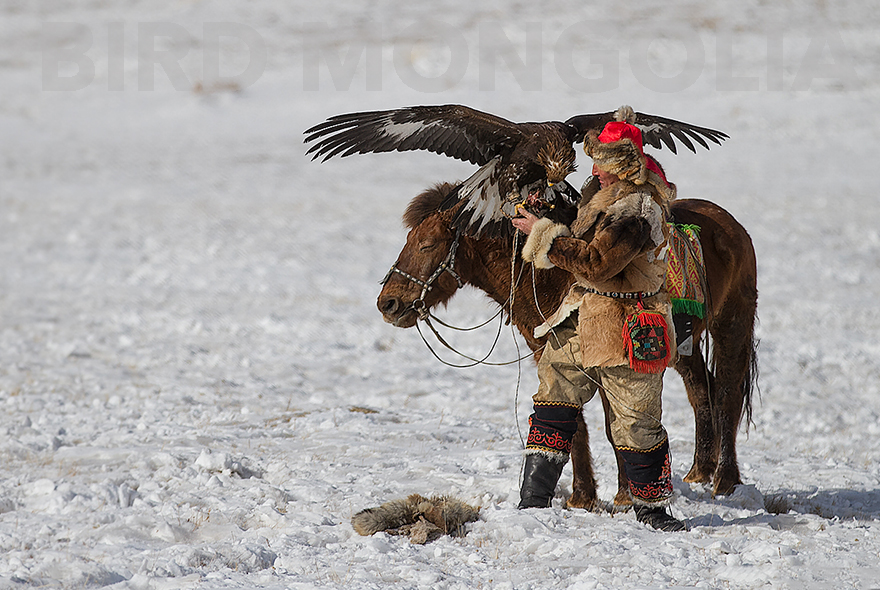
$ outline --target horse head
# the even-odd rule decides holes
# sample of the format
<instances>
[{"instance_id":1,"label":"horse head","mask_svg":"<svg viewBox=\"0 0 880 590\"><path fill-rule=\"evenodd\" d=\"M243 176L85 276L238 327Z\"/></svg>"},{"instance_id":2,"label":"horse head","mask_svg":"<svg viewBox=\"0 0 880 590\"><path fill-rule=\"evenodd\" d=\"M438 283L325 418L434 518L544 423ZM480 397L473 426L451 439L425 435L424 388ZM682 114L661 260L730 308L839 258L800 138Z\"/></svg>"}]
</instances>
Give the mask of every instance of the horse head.
<instances>
[{"instance_id":1,"label":"horse head","mask_svg":"<svg viewBox=\"0 0 880 590\"><path fill-rule=\"evenodd\" d=\"M418 318L436 305L447 302L463 283L458 273L456 256L462 237L451 225L456 208L440 212L440 204L455 187L454 183L442 183L428 189L414 198L404 214L404 224L410 228L404 247L383 281L383 287L377 299L377 305L385 321L398 327L407 328L414 326Z\"/></svg>"}]
</instances>

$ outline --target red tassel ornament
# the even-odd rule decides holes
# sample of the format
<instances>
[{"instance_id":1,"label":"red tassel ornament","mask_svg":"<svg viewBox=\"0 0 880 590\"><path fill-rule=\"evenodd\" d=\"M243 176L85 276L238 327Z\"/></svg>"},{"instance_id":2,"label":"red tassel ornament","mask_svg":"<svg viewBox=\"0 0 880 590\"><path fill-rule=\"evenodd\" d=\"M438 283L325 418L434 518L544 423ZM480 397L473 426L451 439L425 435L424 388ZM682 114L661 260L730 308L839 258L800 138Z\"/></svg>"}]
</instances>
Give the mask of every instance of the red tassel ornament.
<instances>
[{"instance_id":1,"label":"red tassel ornament","mask_svg":"<svg viewBox=\"0 0 880 590\"><path fill-rule=\"evenodd\" d=\"M628 317L623 328L623 338L630 367L635 371L641 373L660 373L666 368L670 359L670 342L669 331L665 316L661 313L645 310L640 300L637 311Z\"/></svg>"}]
</instances>

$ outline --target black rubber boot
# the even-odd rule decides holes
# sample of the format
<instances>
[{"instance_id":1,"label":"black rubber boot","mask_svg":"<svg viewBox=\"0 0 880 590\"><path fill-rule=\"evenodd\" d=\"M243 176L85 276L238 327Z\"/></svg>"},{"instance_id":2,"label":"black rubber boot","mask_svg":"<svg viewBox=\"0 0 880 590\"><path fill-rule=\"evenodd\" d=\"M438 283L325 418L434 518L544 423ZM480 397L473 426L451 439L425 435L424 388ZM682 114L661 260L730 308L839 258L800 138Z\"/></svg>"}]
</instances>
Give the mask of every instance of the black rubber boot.
<instances>
[{"instance_id":1,"label":"black rubber boot","mask_svg":"<svg viewBox=\"0 0 880 590\"><path fill-rule=\"evenodd\" d=\"M642 505L635 505L634 510L638 521L660 531L669 532L673 532L687 530L686 524L672 516L662 507L654 507Z\"/></svg>"},{"instance_id":2,"label":"black rubber boot","mask_svg":"<svg viewBox=\"0 0 880 590\"><path fill-rule=\"evenodd\" d=\"M518 509L531 508L545 508L549 507L555 491L556 486L566 462L553 460L542 454L526 454L525 459L524 474L520 493L521 499Z\"/></svg>"}]
</instances>

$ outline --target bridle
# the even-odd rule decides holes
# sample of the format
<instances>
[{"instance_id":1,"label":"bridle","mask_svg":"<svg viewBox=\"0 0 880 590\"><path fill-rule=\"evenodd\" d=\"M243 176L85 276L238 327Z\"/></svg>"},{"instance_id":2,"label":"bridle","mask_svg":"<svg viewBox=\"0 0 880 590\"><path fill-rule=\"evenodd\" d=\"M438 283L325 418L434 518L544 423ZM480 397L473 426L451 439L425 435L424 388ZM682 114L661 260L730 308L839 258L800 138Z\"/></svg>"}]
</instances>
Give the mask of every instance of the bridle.
<instances>
[{"instance_id":1,"label":"bridle","mask_svg":"<svg viewBox=\"0 0 880 590\"><path fill-rule=\"evenodd\" d=\"M512 310L513 292L515 285L519 282L519 278L511 277L511 295L506 304L502 304L494 315L478 325L467 328L457 327L449 324L432 314L424 301L426 294L432 290L434 282L445 272L450 273L456 281L460 289L464 286L464 282L454 268L457 250L461 241L462 231L458 228L445 258L426 281L398 268L397 261L393 264L386 275L379 283L385 285L394 273L399 274L422 288L421 292L418 298L402 311L401 316L411 310L417 313L419 319L427 325L441 344L454 353L472 362L468 364L459 365L448 362L439 356L425 337L417 321L416 326L423 341L429 350L441 363L454 368L465 368L480 364L502 366L516 363L533 355L531 352L512 361L495 363L486 361L494 350L499 340L504 318L500 321L494 341L488 353L480 359L474 358L457 350L444 339L434 326L431 319L448 328L461 332L471 331L484 327L495 319L501 317L505 306L509 305ZM514 267L512 263L511 267L512 275ZM512 251L516 252L515 243Z\"/></svg>"},{"instance_id":2,"label":"bridle","mask_svg":"<svg viewBox=\"0 0 880 590\"><path fill-rule=\"evenodd\" d=\"M420 296L409 305L417 313L420 319L427 321L429 317L429 312L424 300L428 292L432 290L434 282L446 271L457 281L459 289L464 286L464 282L454 268L456 254L462 234L461 229L457 229L456 233L446 257L429 277L426 282L398 268L397 261L393 264L386 275L379 283L384 286L395 272L399 274L422 288Z\"/></svg>"}]
</instances>

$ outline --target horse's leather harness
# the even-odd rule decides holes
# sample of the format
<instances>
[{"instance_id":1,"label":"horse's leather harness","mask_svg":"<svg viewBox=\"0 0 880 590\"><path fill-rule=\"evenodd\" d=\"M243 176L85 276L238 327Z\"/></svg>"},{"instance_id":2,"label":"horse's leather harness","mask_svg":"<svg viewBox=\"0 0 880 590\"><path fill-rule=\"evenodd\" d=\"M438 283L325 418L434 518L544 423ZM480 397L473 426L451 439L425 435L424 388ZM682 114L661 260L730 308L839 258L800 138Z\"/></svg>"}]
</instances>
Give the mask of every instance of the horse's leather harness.
<instances>
[{"instance_id":1,"label":"horse's leather harness","mask_svg":"<svg viewBox=\"0 0 880 590\"><path fill-rule=\"evenodd\" d=\"M462 231L458 229L449 251L446 257L438 266L426 281L420 279L398 268L396 261L391 267L386 275L380 282L382 286L388 281L393 273L397 273L423 288L418 298L412 302L411 306L418 314L420 319L426 320L429 313L424 301L426 294L432 290L433 284L443 272L449 272L457 282L459 289L464 286L462 279L454 269L456 252L459 245Z\"/></svg>"}]
</instances>

